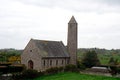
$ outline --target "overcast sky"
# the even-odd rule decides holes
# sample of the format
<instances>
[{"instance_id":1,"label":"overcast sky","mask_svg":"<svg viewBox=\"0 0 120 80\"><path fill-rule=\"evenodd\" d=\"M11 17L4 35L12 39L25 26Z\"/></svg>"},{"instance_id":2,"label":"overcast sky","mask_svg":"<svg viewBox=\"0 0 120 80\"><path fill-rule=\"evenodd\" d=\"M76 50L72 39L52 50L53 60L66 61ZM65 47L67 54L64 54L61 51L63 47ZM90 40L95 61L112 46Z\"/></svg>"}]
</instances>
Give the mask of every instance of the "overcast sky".
<instances>
[{"instance_id":1,"label":"overcast sky","mask_svg":"<svg viewBox=\"0 0 120 80\"><path fill-rule=\"evenodd\" d=\"M101 48L112 49L112 48L116 49L120 49L120 0L0 0L0 48L9 48L24 49L27 44L31 38L36 39L45 40L49 40L62 41L66 46L67 40L67 31L68 23L73 14L78 24L78 47L81 48L91 48L96 47Z\"/></svg>"}]
</instances>

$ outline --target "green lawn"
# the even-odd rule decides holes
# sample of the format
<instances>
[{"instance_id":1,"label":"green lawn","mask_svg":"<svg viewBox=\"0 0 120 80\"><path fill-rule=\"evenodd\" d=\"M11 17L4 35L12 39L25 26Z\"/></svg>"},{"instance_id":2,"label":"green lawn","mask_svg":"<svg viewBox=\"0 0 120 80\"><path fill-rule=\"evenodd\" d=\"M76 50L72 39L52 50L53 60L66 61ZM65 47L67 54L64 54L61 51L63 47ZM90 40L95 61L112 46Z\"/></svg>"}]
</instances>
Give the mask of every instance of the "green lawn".
<instances>
[{"instance_id":1,"label":"green lawn","mask_svg":"<svg viewBox=\"0 0 120 80\"><path fill-rule=\"evenodd\" d=\"M120 78L116 78L103 76L100 76L90 75L77 73L68 72L64 73L60 73L52 75L44 76L34 79L35 80L120 80Z\"/></svg>"}]
</instances>

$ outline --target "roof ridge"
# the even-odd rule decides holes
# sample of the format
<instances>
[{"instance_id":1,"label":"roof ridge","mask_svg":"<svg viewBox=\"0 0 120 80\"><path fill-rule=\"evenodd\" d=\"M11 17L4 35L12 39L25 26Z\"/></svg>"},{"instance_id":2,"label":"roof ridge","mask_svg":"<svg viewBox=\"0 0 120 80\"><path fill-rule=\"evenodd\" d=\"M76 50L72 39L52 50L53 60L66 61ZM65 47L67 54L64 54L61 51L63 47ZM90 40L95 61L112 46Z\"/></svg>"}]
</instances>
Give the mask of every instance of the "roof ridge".
<instances>
[{"instance_id":1,"label":"roof ridge","mask_svg":"<svg viewBox=\"0 0 120 80\"><path fill-rule=\"evenodd\" d=\"M50 42L61 42L63 41L58 41L48 40L44 40L34 39L32 38L31 40L43 41Z\"/></svg>"}]
</instances>

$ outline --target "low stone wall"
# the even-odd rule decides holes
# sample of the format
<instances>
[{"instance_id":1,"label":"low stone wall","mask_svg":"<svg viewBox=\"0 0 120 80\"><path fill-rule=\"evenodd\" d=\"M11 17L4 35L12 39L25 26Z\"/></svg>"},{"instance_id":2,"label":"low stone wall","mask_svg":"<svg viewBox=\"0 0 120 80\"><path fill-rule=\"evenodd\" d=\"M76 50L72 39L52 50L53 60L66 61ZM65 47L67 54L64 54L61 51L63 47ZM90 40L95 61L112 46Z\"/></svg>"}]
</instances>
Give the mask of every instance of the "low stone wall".
<instances>
[{"instance_id":1,"label":"low stone wall","mask_svg":"<svg viewBox=\"0 0 120 80\"><path fill-rule=\"evenodd\" d=\"M9 76L0 76L0 80L11 80L11 77Z\"/></svg>"},{"instance_id":2,"label":"low stone wall","mask_svg":"<svg viewBox=\"0 0 120 80\"><path fill-rule=\"evenodd\" d=\"M109 70L99 69L87 69L87 71L91 72L95 72L98 73L96 72L101 73L109 73Z\"/></svg>"},{"instance_id":3,"label":"low stone wall","mask_svg":"<svg viewBox=\"0 0 120 80\"><path fill-rule=\"evenodd\" d=\"M96 67L98 68L90 68L83 71L81 73L89 74L98 75L108 76L112 76L107 68L100 68Z\"/></svg>"}]
</instances>

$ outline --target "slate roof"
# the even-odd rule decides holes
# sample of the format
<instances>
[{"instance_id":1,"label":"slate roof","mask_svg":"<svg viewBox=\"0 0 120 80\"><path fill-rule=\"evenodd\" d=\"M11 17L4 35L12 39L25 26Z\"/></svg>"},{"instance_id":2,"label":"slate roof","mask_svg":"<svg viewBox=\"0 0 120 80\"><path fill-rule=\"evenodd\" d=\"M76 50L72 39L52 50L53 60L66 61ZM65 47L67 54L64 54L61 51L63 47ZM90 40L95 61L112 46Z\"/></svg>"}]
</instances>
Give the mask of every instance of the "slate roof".
<instances>
[{"instance_id":1,"label":"slate roof","mask_svg":"<svg viewBox=\"0 0 120 80\"><path fill-rule=\"evenodd\" d=\"M46 58L50 57L48 58L53 57L51 58L56 57L69 57L69 55L66 48L62 42L63 41L53 41L41 40L37 40L33 39L34 42L36 46L40 49L41 53L41 56Z\"/></svg>"}]
</instances>

